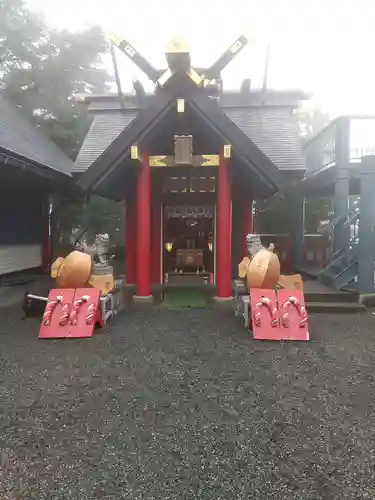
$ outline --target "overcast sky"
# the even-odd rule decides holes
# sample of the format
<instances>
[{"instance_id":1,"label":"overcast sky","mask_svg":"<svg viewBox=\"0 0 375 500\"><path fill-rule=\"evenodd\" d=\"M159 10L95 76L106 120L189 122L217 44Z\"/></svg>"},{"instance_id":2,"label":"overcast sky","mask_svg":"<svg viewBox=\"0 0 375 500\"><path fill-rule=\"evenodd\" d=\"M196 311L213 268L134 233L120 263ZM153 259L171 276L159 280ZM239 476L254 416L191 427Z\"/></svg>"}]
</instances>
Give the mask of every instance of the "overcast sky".
<instances>
[{"instance_id":1,"label":"overcast sky","mask_svg":"<svg viewBox=\"0 0 375 500\"><path fill-rule=\"evenodd\" d=\"M27 0L30 7L44 14L47 22L55 27L73 30L83 29L96 24L109 33L113 30L126 38L147 58L157 67L165 67L164 49L167 42L175 36L183 37L191 47L193 66L205 66L211 63L243 32L251 35L250 44L227 68L223 74L225 88L239 88L243 78L251 77L254 88L261 85L267 43L271 44L271 58L268 81L271 88L299 88L314 92L315 98L332 116L346 113L375 114L375 0L230 0L186 0L182 2L169 0ZM130 89L132 77L138 76L147 87L147 79L119 52L118 58L124 89Z\"/></svg>"}]
</instances>

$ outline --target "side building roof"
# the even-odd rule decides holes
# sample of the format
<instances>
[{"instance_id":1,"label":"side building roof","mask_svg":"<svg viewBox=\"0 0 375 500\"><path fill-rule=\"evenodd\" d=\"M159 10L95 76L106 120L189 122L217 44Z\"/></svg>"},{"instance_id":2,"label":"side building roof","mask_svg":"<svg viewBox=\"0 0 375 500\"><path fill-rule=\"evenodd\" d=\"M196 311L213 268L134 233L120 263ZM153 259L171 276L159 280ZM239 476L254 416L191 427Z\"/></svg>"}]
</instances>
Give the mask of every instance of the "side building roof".
<instances>
[{"instance_id":1,"label":"side building roof","mask_svg":"<svg viewBox=\"0 0 375 500\"><path fill-rule=\"evenodd\" d=\"M120 113L119 110L111 111L107 111L96 115L87 134L76 159L73 169L73 173L84 173L94 162L119 136L133 121L138 115L138 111L130 109Z\"/></svg>"},{"instance_id":2,"label":"side building roof","mask_svg":"<svg viewBox=\"0 0 375 500\"><path fill-rule=\"evenodd\" d=\"M71 178L74 165L71 159L56 145L22 114L21 110L7 99L5 91L0 91L0 154L18 159L31 166L46 168Z\"/></svg>"}]
</instances>

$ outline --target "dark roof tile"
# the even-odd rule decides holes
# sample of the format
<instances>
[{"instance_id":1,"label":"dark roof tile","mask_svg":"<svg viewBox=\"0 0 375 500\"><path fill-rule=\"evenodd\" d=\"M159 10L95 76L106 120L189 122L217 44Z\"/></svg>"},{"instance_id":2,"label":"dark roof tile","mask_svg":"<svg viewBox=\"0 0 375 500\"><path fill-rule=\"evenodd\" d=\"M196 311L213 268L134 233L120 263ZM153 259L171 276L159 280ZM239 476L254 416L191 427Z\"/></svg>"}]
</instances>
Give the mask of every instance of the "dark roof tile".
<instances>
[{"instance_id":1,"label":"dark roof tile","mask_svg":"<svg viewBox=\"0 0 375 500\"><path fill-rule=\"evenodd\" d=\"M0 91L0 149L11 154L13 153L32 163L47 167L70 176L73 167L73 163L65 153L40 131L38 127L33 124L25 118L20 110L6 98L5 91Z\"/></svg>"},{"instance_id":2,"label":"dark roof tile","mask_svg":"<svg viewBox=\"0 0 375 500\"><path fill-rule=\"evenodd\" d=\"M291 109L280 107L257 107L250 108L238 107L222 108L225 113L256 145L278 166L280 170L306 170L306 165L301 142L298 136L296 126Z\"/></svg>"},{"instance_id":3,"label":"dark roof tile","mask_svg":"<svg viewBox=\"0 0 375 500\"><path fill-rule=\"evenodd\" d=\"M282 170L305 170L306 166L302 146L297 134L294 118L290 108L278 106L278 107L221 107L225 113L254 143L267 156ZM106 150L125 128L127 128L137 115L137 111L128 109L124 112L114 111L105 111L97 113L75 163L74 172L83 172Z\"/></svg>"},{"instance_id":4,"label":"dark roof tile","mask_svg":"<svg viewBox=\"0 0 375 500\"><path fill-rule=\"evenodd\" d=\"M83 143L74 165L73 172L78 173L85 172L97 158L106 150L125 128L127 128L137 115L137 111L131 110L126 113L120 113L119 111L102 113L95 116L88 133Z\"/></svg>"}]
</instances>

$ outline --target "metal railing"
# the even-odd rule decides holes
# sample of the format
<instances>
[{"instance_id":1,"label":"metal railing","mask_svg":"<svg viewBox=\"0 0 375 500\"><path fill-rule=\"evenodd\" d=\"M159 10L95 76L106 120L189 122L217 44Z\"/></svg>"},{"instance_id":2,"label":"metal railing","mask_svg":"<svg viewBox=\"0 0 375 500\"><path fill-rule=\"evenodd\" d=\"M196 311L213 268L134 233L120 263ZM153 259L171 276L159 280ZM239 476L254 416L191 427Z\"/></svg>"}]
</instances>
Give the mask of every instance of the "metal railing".
<instances>
[{"instance_id":1,"label":"metal railing","mask_svg":"<svg viewBox=\"0 0 375 500\"><path fill-rule=\"evenodd\" d=\"M306 156L307 168L309 172L316 172L335 162L336 158L336 145L338 125L338 120L335 120L330 123L305 144L304 148Z\"/></svg>"},{"instance_id":2,"label":"metal railing","mask_svg":"<svg viewBox=\"0 0 375 500\"><path fill-rule=\"evenodd\" d=\"M330 261L326 267L321 270L317 276L322 283L338 289L342 289L350 285L354 288L358 277L358 253L359 235L360 213L357 208L345 217L335 218L331 221L332 227L331 226L332 233L337 225L344 225L349 227L349 247L339 248L336 252L332 254Z\"/></svg>"},{"instance_id":3,"label":"metal railing","mask_svg":"<svg viewBox=\"0 0 375 500\"><path fill-rule=\"evenodd\" d=\"M375 154L375 116L348 116L344 117L339 117L330 123L304 145L306 157L308 173L317 172L337 163L341 162L358 163L362 156Z\"/></svg>"},{"instance_id":4,"label":"metal railing","mask_svg":"<svg viewBox=\"0 0 375 500\"><path fill-rule=\"evenodd\" d=\"M368 146L370 147L356 148L350 148L349 152L350 156L350 162L356 163L360 162L362 157L365 156L371 155L375 155L375 146L373 147L372 147ZM374 131L374 142L375 140L375 129Z\"/></svg>"}]
</instances>

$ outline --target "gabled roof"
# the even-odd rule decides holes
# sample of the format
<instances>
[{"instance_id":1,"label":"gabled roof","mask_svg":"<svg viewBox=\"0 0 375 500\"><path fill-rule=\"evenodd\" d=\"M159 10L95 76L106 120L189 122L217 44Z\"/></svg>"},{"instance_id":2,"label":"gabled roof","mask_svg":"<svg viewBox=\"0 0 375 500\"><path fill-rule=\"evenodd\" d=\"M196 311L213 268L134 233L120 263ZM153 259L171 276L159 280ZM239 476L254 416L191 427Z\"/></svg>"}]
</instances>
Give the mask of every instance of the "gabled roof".
<instances>
[{"instance_id":1,"label":"gabled roof","mask_svg":"<svg viewBox=\"0 0 375 500\"><path fill-rule=\"evenodd\" d=\"M268 184L271 192L275 192L281 189L281 179L279 170L269 157L263 152L259 148L224 112L216 103L203 94L197 92L192 97L190 104L195 112L222 138L225 143L231 144L234 151L249 168L259 176L263 180L265 184Z\"/></svg>"},{"instance_id":2,"label":"gabled roof","mask_svg":"<svg viewBox=\"0 0 375 500\"><path fill-rule=\"evenodd\" d=\"M145 139L150 132L157 126L173 107L174 103L169 95L160 92L153 100L148 107L141 112L113 141L100 155L81 177L78 182L79 186L85 191L96 190L102 181L118 168L123 166L125 160L129 157L131 145L136 144Z\"/></svg>"},{"instance_id":3,"label":"gabled roof","mask_svg":"<svg viewBox=\"0 0 375 500\"><path fill-rule=\"evenodd\" d=\"M223 108L226 115L277 165L280 170L285 171L306 170L306 162L301 140L298 136L295 120L292 110L287 107L260 106L251 108L236 106Z\"/></svg>"},{"instance_id":4,"label":"gabled roof","mask_svg":"<svg viewBox=\"0 0 375 500\"><path fill-rule=\"evenodd\" d=\"M131 145L142 141L155 129L175 106L176 97L184 97L188 105L199 118L206 122L213 131L226 143L231 144L234 152L239 158L261 181L266 192L271 193L279 191L281 182L278 168L272 162L225 114L221 109L198 89L186 87L188 90L186 96L183 87L189 82L176 80L170 82L168 91L160 91L151 102L149 106L145 109L123 130L106 150L100 155L83 175L79 181L79 185L86 191L99 189L101 183L120 167L124 166L124 160L129 157Z\"/></svg>"},{"instance_id":5,"label":"gabled roof","mask_svg":"<svg viewBox=\"0 0 375 500\"><path fill-rule=\"evenodd\" d=\"M293 111L296 107L299 99L305 96L296 92L268 92L266 102L263 106L262 94L255 91L246 96L239 93L226 93L221 96L218 105L237 127L271 159L280 170L293 171L306 171L305 157L300 139L298 135ZM120 133L125 130L142 110L137 103L136 96L130 95L124 98L126 108L121 110L117 97L113 95L98 96L88 97L89 110L95 117L75 163L73 171L81 173L87 170L90 166L105 150ZM151 103L153 96L147 96L147 103Z\"/></svg>"},{"instance_id":6,"label":"gabled roof","mask_svg":"<svg viewBox=\"0 0 375 500\"><path fill-rule=\"evenodd\" d=\"M73 169L73 173L78 173L85 172L94 162L112 143L132 122L138 116L138 111L128 109L126 113L120 113L119 111L102 113L95 116L89 130L78 154Z\"/></svg>"},{"instance_id":7,"label":"gabled roof","mask_svg":"<svg viewBox=\"0 0 375 500\"><path fill-rule=\"evenodd\" d=\"M23 161L28 164L38 167L45 167L70 177L73 167L73 163L66 154L39 130L39 128L27 120L19 109L6 98L5 91L0 91L0 152L6 155L13 156Z\"/></svg>"}]
</instances>

